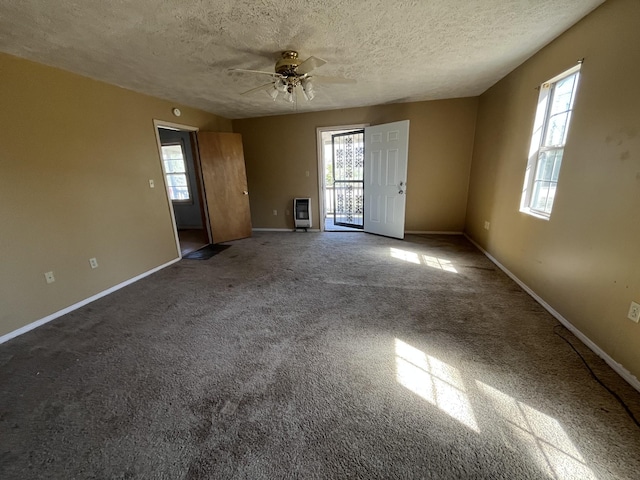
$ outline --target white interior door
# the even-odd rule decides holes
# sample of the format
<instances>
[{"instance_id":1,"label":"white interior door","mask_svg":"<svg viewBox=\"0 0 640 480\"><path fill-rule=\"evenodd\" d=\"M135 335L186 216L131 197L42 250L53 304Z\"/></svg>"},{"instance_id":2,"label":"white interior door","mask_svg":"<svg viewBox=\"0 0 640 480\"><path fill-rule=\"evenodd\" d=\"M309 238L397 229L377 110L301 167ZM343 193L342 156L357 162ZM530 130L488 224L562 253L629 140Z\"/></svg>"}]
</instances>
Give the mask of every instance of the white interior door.
<instances>
[{"instance_id":1,"label":"white interior door","mask_svg":"<svg viewBox=\"0 0 640 480\"><path fill-rule=\"evenodd\" d=\"M370 233L403 239L404 233L408 152L409 120L368 127L365 128L365 182L364 186L365 206L364 231Z\"/></svg>"}]
</instances>

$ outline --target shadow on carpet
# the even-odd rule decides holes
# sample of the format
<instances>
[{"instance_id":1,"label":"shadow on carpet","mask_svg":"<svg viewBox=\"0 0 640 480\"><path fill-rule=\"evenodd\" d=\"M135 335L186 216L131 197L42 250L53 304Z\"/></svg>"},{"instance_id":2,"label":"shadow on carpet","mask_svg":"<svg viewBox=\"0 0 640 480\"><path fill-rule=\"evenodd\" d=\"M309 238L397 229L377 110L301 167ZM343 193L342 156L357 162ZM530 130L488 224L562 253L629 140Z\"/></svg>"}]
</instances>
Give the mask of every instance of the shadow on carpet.
<instances>
[{"instance_id":1,"label":"shadow on carpet","mask_svg":"<svg viewBox=\"0 0 640 480\"><path fill-rule=\"evenodd\" d=\"M196 251L190 253L183 256L183 259L198 260L208 260L213 256L225 250L230 247L230 245L218 244L210 244L204 247L203 247Z\"/></svg>"}]
</instances>

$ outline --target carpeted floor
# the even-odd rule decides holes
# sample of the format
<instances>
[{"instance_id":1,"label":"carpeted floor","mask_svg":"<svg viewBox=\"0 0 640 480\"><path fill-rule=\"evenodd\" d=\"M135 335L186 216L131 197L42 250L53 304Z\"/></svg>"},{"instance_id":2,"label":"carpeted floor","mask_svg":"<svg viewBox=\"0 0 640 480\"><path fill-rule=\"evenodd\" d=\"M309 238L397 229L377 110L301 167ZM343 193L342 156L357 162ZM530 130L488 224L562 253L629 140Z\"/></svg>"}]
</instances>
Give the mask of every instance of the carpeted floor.
<instances>
[{"instance_id":1,"label":"carpeted floor","mask_svg":"<svg viewBox=\"0 0 640 480\"><path fill-rule=\"evenodd\" d=\"M261 232L204 262L183 261L0 346L0 479L60 478L237 479L389 478L480 479L633 479L640 473L640 432L617 401L594 381L576 353L554 331L556 321L462 237L452 236L408 236L404 242L365 234ZM564 329L557 331L573 342L597 375L640 416L640 395Z\"/></svg>"}]
</instances>

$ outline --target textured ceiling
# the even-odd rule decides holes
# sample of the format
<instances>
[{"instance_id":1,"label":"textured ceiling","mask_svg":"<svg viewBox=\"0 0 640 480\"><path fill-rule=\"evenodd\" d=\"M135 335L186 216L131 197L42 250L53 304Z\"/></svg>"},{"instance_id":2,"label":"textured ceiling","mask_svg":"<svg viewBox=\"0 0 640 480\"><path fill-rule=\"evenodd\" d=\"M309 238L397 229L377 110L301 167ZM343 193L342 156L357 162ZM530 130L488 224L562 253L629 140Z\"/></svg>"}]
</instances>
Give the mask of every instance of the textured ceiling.
<instances>
[{"instance_id":1,"label":"textured ceiling","mask_svg":"<svg viewBox=\"0 0 640 480\"><path fill-rule=\"evenodd\" d=\"M244 97L238 94L267 82L270 77L227 71L232 67L272 71L281 50L298 49L303 60L312 54L329 62L315 71L318 75L343 76L358 80L356 85L317 85L315 100L298 102L297 112L478 95L605 0L199 0L58 0L0 0L0 51L61 68L130 89L202 109L233 119L294 112L293 106L280 97L275 103L264 90Z\"/></svg>"}]
</instances>

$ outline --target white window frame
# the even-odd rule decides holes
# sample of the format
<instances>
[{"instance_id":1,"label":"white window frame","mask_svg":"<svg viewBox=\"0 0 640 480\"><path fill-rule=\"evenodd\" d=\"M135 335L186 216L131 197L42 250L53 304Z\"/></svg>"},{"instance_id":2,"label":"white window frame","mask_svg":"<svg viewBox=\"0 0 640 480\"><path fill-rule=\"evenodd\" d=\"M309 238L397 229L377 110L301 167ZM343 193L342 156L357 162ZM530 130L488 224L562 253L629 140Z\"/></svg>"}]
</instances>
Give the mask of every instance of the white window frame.
<instances>
[{"instance_id":1,"label":"white window frame","mask_svg":"<svg viewBox=\"0 0 640 480\"><path fill-rule=\"evenodd\" d=\"M534 200L533 195L535 185L540 154L546 152L559 152L563 154L569 130L580 78L581 61L580 63L557 76L541 84L536 112L523 188L520 207L521 212L546 220L550 218L553 206L553 201L544 209L535 208L532 204ZM572 94L571 102L567 111L569 113L565 128L564 143L556 145L545 145L546 141L547 127L551 112L550 106L552 102L556 84L560 81L576 73L577 75ZM560 158L558 167L560 170L562 161ZM559 179L555 183L556 192Z\"/></svg>"}]
</instances>

